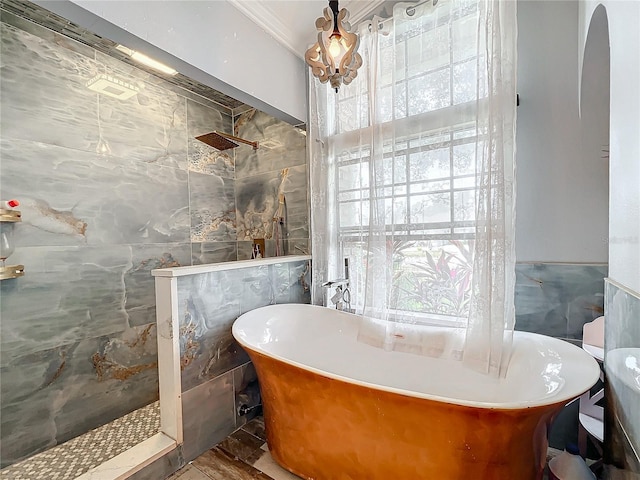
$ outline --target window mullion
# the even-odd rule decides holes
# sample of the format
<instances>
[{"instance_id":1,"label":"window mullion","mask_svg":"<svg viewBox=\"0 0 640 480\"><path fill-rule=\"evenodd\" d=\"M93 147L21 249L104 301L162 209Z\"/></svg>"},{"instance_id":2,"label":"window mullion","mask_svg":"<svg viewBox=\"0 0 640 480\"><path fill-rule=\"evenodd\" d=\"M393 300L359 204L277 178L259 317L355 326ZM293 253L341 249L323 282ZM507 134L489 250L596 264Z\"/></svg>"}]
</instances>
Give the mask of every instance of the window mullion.
<instances>
[{"instance_id":1,"label":"window mullion","mask_svg":"<svg viewBox=\"0 0 640 480\"><path fill-rule=\"evenodd\" d=\"M405 157L405 167L406 203L406 214L407 234L411 235L412 231L410 226L412 222L411 221L411 204L410 200L411 196L411 187L410 164L410 151L409 144L410 140L406 139L407 145Z\"/></svg>"},{"instance_id":2,"label":"window mullion","mask_svg":"<svg viewBox=\"0 0 640 480\"><path fill-rule=\"evenodd\" d=\"M453 133L454 132L450 131L449 156L449 168L450 196L450 211L451 229L450 231L453 236L454 229L453 225L455 221L455 207L454 200L455 202L454 185L454 172L453 149Z\"/></svg>"}]
</instances>

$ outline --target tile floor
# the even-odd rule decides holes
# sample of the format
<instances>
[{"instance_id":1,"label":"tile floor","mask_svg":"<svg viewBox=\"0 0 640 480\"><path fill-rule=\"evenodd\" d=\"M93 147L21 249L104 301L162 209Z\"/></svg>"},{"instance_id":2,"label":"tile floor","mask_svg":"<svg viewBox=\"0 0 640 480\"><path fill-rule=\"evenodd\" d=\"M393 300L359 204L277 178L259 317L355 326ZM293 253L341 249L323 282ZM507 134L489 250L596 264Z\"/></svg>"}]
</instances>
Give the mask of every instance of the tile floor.
<instances>
[{"instance_id":1,"label":"tile floor","mask_svg":"<svg viewBox=\"0 0 640 480\"><path fill-rule=\"evenodd\" d=\"M209 450L170 477L170 480L300 480L300 478L281 468L271 457L268 451L262 418L258 417L247 424L215 447Z\"/></svg>"}]
</instances>

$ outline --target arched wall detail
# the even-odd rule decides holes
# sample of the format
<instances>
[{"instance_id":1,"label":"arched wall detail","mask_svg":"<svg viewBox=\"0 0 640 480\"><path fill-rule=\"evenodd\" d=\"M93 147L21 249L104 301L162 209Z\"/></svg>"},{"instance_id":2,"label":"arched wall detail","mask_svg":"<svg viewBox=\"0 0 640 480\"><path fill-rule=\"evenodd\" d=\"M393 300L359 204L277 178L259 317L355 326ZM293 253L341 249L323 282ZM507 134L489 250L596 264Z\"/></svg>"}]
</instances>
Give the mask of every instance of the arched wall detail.
<instances>
[{"instance_id":1,"label":"arched wall detail","mask_svg":"<svg viewBox=\"0 0 640 480\"><path fill-rule=\"evenodd\" d=\"M576 178L582 178L582 185L590 189L589 200L589 208L593 213L591 221L592 233L598 236L597 243L601 245L605 256L608 256L609 228L608 224L609 214L609 162L610 108L610 55L608 21L605 7L600 3L594 10L585 41L580 72L581 85L579 103L581 137L580 142L582 163L580 172L576 172Z\"/></svg>"}]
</instances>

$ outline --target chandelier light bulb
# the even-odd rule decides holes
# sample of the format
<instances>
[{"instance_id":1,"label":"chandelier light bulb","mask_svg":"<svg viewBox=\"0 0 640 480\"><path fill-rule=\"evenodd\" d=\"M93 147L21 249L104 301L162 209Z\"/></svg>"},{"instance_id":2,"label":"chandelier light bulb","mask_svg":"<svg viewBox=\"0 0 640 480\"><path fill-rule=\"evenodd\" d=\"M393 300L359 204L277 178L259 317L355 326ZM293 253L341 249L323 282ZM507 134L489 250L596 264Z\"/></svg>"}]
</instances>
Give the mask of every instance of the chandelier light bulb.
<instances>
[{"instance_id":1,"label":"chandelier light bulb","mask_svg":"<svg viewBox=\"0 0 640 480\"><path fill-rule=\"evenodd\" d=\"M340 40L339 36L334 35L330 38L329 51L329 52L334 59L335 61L342 51L342 45L340 44Z\"/></svg>"}]
</instances>

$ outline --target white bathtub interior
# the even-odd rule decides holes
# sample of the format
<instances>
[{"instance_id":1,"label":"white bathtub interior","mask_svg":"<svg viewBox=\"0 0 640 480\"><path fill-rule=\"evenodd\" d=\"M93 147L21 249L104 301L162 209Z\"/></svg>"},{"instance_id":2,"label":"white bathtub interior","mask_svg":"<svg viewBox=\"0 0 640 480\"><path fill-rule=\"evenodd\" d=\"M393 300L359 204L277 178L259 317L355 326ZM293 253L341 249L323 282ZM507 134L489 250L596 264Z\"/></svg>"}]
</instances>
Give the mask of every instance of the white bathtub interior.
<instances>
[{"instance_id":1,"label":"white bathtub interior","mask_svg":"<svg viewBox=\"0 0 640 480\"><path fill-rule=\"evenodd\" d=\"M386 351L357 341L360 317L326 308L307 305L279 305L264 307L244 314L233 325L233 334L242 345L296 366L333 378L406 395L483 408L519 408L556 403L575 398L596 382L599 376L599 368L596 361L581 349L564 341L541 335L523 332L514 332L514 348L507 375L504 379L493 378L465 367L462 362L395 351ZM437 334L442 327L417 327L425 335Z\"/></svg>"}]
</instances>

